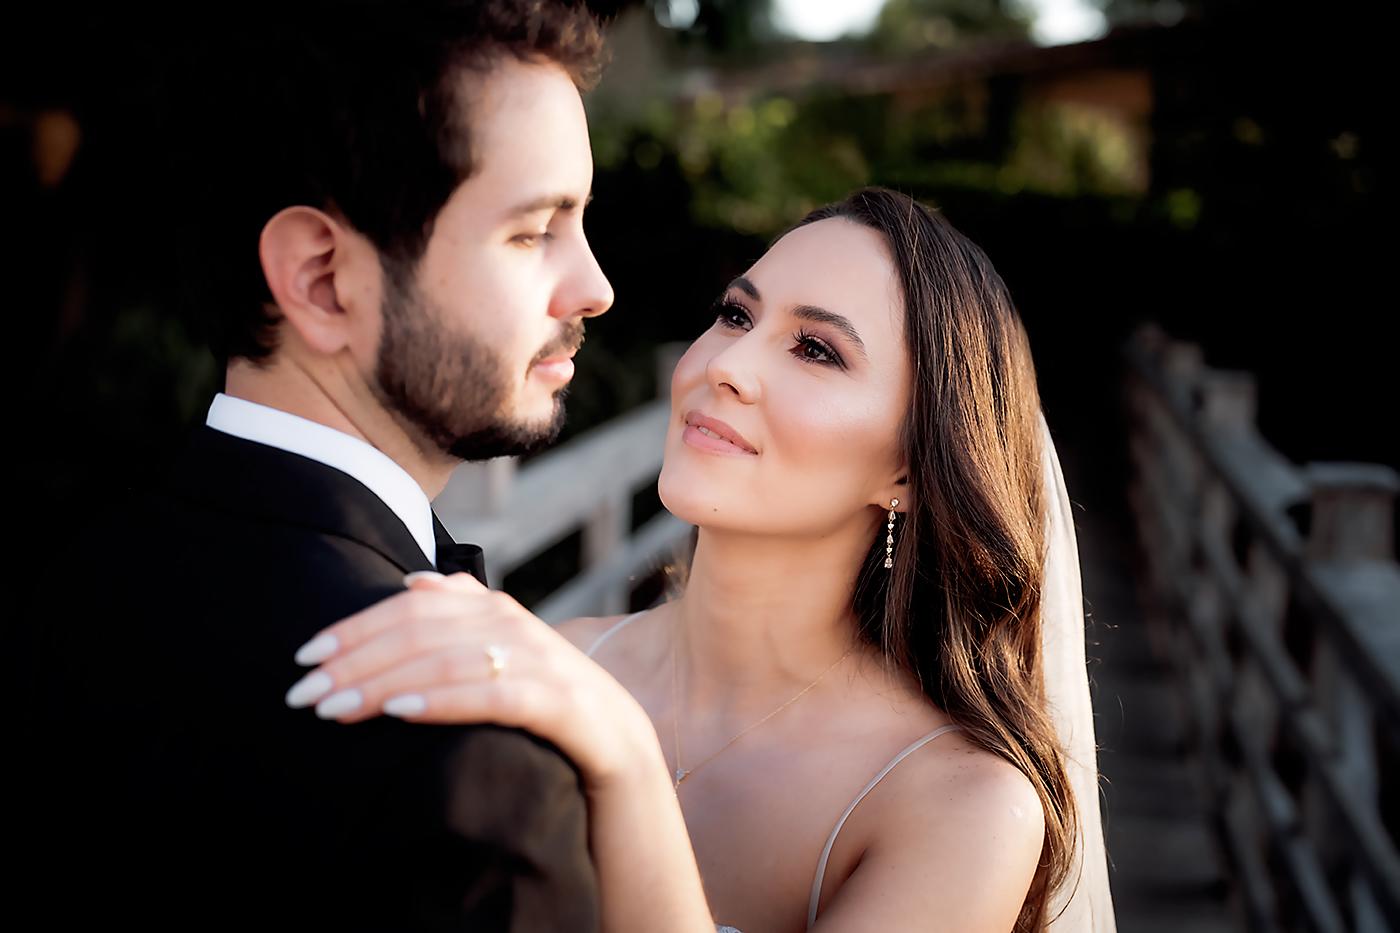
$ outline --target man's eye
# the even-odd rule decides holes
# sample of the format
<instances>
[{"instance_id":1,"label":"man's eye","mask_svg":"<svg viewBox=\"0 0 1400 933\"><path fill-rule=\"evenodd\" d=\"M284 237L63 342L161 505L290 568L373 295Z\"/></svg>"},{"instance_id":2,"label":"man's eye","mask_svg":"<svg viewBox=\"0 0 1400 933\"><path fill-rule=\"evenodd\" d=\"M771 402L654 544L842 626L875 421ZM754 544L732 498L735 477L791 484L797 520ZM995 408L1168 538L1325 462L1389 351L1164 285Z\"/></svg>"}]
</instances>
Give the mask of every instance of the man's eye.
<instances>
[{"instance_id":1,"label":"man's eye","mask_svg":"<svg viewBox=\"0 0 1400 933\"><path fill-rule=\"evenodd\" d=\"M542 233L522 233L512 238L511 242L522 247L530 248L537 245L542 241L547 240L551 238L551 234L547 231Z\"/></svg>"}]
</instances>

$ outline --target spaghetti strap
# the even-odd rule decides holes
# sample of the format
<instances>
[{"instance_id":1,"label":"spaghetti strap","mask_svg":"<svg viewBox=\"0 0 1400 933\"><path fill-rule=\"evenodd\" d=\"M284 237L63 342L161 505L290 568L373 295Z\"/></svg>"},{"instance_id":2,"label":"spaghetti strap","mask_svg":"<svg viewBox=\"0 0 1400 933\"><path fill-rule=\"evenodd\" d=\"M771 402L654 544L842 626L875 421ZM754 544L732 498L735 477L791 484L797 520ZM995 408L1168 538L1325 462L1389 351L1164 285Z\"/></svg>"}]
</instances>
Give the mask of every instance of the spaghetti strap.
<instances>
[{"instance_id":1,"label":"spaghetti strap","mask_svg":"<svg viewBox=\"0 0 1400 933\"><path fill-rule=\"evenodd\" d=\"M829 857L837 837L845 822L860 803L878 784L891 771L908 756L944 733L963 728L958 724L950 723L938 728L917 740L901 751L887 764L876 775L854 799L840 817L830 835L820 856L809 901L807 928L810 929L815 923L826 869Z\"/></svg>"},{"instance_id":2,"label":"spaghetti strap","mask_svg":"<svg viewBox=\"0 0 1400 933\"><path fill-rule=\"evenodd\" d=\"M641 612L637 612L622 619L613 625L593 642L586 652L587 657L592 657L599 648L619 630L638 617L644 614L647 610Z\"/></svg>"}]
</instances>

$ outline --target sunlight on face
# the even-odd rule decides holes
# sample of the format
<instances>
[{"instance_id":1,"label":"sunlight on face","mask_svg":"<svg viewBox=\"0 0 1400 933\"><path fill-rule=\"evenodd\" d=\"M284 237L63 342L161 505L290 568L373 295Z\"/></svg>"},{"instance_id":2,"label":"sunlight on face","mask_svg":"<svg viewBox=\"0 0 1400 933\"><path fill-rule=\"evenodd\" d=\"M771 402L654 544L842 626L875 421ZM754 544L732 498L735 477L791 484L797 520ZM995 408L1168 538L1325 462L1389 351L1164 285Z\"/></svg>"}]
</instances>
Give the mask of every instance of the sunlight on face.
<instances>
[{"instance_id":1,"label":"sunlight on face","mask_svg":"<svg viewBox=\"0 0 1400 933\"><path fill-rule=\"evenodd\" d=\"M511 453L512 439L548 439L560 422L562 393L573 374L572 357L582 339L583 319L606 312L614 298L583 234L582 215L590 193L593 168L586 121L579 92L561 67L504 59L485 78L465 73L474 173L456 189L439 214L413 283L400 286L397 304L388 304L381 350L402 357L380 362L380 373L394 377L384 388L401 412L410 412L434 443L461 456L480 457ZM393 283L386 283L385 298L394 299Z\"/></svg>"},{"instance_id":2,"label":"sunlight on face","mask_svg":"<svg viewBox=\"0 0 1400 933\"><path fill-rule=\"evenodd\" d=\"M908 407L911 371L904 342L902 300L896 273L880 233L853 222L835 217L796 229L782 238L721 296L715 323L685 352L672 379L672 413L659 485L662 500L672 513L697 525L770 534L822 535L863 520L900 468L899 430Z\"/></svg>"}]
</instances>

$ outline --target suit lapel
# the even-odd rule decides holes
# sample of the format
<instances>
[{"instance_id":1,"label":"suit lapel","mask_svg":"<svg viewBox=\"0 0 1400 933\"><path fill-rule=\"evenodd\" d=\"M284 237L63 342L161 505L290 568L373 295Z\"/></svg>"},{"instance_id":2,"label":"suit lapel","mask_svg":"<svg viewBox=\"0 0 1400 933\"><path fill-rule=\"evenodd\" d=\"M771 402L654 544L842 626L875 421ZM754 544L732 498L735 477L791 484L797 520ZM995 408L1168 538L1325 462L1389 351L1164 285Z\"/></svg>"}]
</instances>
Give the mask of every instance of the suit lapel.
<instances>
[{"instance_id":1,"label":"suit lapel","mask_svg":"<svg viewBox=\"0 0 1400 933\"><path fill-rule=\"evenodd\" d=\"M346 473L307 458L201 426L193 434L166 486L175 496L235 514L304 527L353 540L375 550L406 572L435 569L399 517L367 487ZM446 532L435 518L439 547Z\"/></svg>"}]
</instances>

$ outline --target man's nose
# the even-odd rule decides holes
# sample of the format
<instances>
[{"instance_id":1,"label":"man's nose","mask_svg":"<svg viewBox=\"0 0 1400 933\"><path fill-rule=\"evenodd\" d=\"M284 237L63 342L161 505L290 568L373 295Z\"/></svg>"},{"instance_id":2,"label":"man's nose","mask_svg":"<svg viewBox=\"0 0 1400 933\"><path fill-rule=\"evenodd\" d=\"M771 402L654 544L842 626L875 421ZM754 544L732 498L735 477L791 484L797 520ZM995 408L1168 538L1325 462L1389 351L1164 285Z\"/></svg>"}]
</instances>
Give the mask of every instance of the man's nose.
<instances>
[{"instance_id":1,"label":"man's nose","mask_svg":"<svg viewBox=\"0 0 1400 933\"><path fill-rule=\"evenodd\" d=\"M554 311L555 317L594 317L605 313L614 303L614 290L603 272L586 240L581 238L579 253Z\"/></svg>"}]
</instances>

